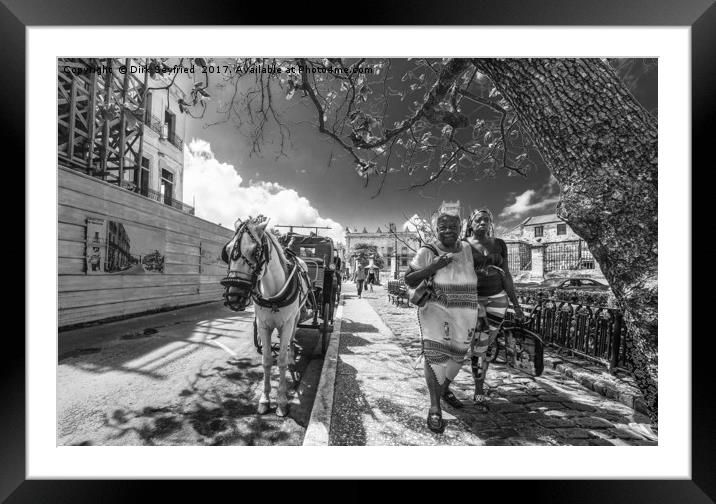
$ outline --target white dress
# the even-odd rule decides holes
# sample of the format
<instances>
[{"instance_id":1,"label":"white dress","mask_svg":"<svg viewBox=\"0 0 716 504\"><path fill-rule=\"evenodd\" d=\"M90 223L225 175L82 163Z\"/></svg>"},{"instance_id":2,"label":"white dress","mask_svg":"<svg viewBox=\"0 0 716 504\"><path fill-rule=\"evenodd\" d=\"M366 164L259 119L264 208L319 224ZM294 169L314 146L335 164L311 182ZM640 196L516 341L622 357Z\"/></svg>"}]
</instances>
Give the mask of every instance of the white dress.
<instances>
[{"instance_id":1,"label":"white dress","mask_svg":"<svg viewBox=\"0 0 716 504\"><path fill-rule=\"evenodd\" d=\"M478 318L478 305L477 279L474 269L471 245L460 240L461 251L453 253L453 260L445 267L437 271L433 278L433 286L436 293L424 306L418 308L418 318L423 341L425 359L430 365L439 383L443 383L445 378L453 380L459 371L474 336ZM435 255L430 249L422 247L410 262L413 270L423 269L433 262ZM439 243L433 243L440 253L446 253Z\"/></svg>"}]
</instances>

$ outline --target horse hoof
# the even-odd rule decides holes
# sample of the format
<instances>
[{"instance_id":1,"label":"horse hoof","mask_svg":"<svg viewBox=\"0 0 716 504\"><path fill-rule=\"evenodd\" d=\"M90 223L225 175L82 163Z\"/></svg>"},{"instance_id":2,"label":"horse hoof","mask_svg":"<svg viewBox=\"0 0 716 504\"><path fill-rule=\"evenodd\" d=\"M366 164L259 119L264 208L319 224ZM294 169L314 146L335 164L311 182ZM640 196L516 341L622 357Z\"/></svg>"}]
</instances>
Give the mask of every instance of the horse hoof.
<instances>
[{"instance_id":1,"label":"horse hoof","mask_svg":"<svg viewBox=\"0 0 716 504\"><path fill-rule=\"evenodd\" d=\"M287 404L282 406L280 405L278 406L276 412L277 416L282 417L283 417L287 416L289 408Z\"/></svg>"},{"instance_id":2,"label":"horse hoof","mask_svg":"<svg viewBox=\"0 0 716 504\"><path fill-rule=\"evenodd\" d=\"M263 414L267 413L270 407L270 402L260 402L258 405L258 413L263 415Z\"/></svg>"}]
</instances>

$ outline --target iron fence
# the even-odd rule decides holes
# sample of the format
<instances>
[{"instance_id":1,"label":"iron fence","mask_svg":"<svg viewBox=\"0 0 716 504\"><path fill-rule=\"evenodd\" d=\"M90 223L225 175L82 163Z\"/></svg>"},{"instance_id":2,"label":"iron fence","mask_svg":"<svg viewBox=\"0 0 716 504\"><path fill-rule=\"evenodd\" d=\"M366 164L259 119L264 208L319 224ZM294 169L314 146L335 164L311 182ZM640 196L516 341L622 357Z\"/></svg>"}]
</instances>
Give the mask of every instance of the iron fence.
<instances>
[{"instance_id":1,"label":"iron fence","mask_svg":"<svg viewBox=\"0 0 716 504\"><path fill-rule=\"evenodd\" d=\"M508 256L508 265L511 272L526 271L531 270L531 248L529 244L524 242L507 242Z\"/></svg>"},{"instance_id":2,"label":"iron fence","mask_svg":"<svg viewBox=\"0 0 716 504\"><path fill-rule=\"evenodd\" d=\"M569 350L575 354L606 366L611 372L618 368L628 370L631 366L627 359L626 343L626 327L623 321L623 315L618 309L582 304L560 300L549 296L542 292L523 292L517 292L518 300L530 317L528 328L541 336L544 342L560 349ZM507 318L513 319L514 314L508 311Z\"/></svg>"},{"instance_id":3,"label":"iron fence","mask_svg":"<svg viewBox=\"0 0 716 504\"><path fill-rule=\"evenodd\" d=\"M594 259L592 255L589 251L586 244L583 240L571 240L546 244L544 252L544 271L547 272L557 270L567 270L594 269Z\"/></svg>"}]
</instances>

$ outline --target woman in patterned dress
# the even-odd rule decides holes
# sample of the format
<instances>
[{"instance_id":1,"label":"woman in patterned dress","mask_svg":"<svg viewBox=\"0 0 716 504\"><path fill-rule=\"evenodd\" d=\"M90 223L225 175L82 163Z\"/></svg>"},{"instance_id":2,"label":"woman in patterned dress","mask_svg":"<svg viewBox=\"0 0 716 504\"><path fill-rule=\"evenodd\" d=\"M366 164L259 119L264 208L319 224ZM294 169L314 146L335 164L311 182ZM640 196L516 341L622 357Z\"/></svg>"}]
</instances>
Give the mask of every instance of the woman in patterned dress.
<instances>
[{"instance_id":1,"label":"woman in patterned dress","mask_svg":"<svg viewBox=\"0 0 716 504\"><path fill-rule=\"evenodd\" d=\"M516 320L521 321L524 317L514 289L513 280L508 267L507 247L504 241L494 236L493 216L489 209L481 208L471 214L466 232L465 241L471 245L477 278L477 285L479 292L479 302L486 312L489 329L477 332L473 342L471 364L475 384L474 403L484 406L486 395L483 388L489 364L486 355L489 345L494 341L511 300L514 309Z\"/></svg>"},{"instance_id":2,"label":"woman in patterned dress","mask_svg":"<svg viewBox=\"0 0 716 504\"><path fill-rule=\"evenodd\" d=\"M450 392L450 399L445 395L451 382L462 367L468 349L472 341L478 319L477 279L473 263L472 250L469 244L459 239L461 224L459 216L443 212L437 219L437 241L432 244L437 254L428 247L421 247L411 262L404 279L408 287L415 288L426 278L433 276L434 293L424 306L417 308L425 360L424 369L431 402L427 418L427 425L433 432L442 433L446 425L441 415L440 398L444 398L452 405L451 398L462 406Z\"/></svg>"}]
</instances>

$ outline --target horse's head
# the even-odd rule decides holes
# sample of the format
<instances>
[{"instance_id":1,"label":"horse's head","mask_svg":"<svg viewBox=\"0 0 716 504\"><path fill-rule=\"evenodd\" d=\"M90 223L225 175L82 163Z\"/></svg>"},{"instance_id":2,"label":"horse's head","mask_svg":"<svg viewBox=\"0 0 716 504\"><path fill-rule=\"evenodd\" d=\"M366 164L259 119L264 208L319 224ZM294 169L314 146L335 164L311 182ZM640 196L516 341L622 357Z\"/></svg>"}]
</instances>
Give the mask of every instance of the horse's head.
<instances>
[{"instance_id":1,"label":"horse's head","mask_svg":"<svg viewBox=\"0 0 716 504\"><path fill-rule=\"evenodd\" d=\"M269 247L265 229L268 222L261 217L242 222L237 220L235 236L222 248L221 259L228 264L228 275L220 282L225 288L224 296L226 306L235 311L244 310L251 300L251 294L257 292L258 283L264 271L269 258Z\"/></svg>"}]
</instances>

